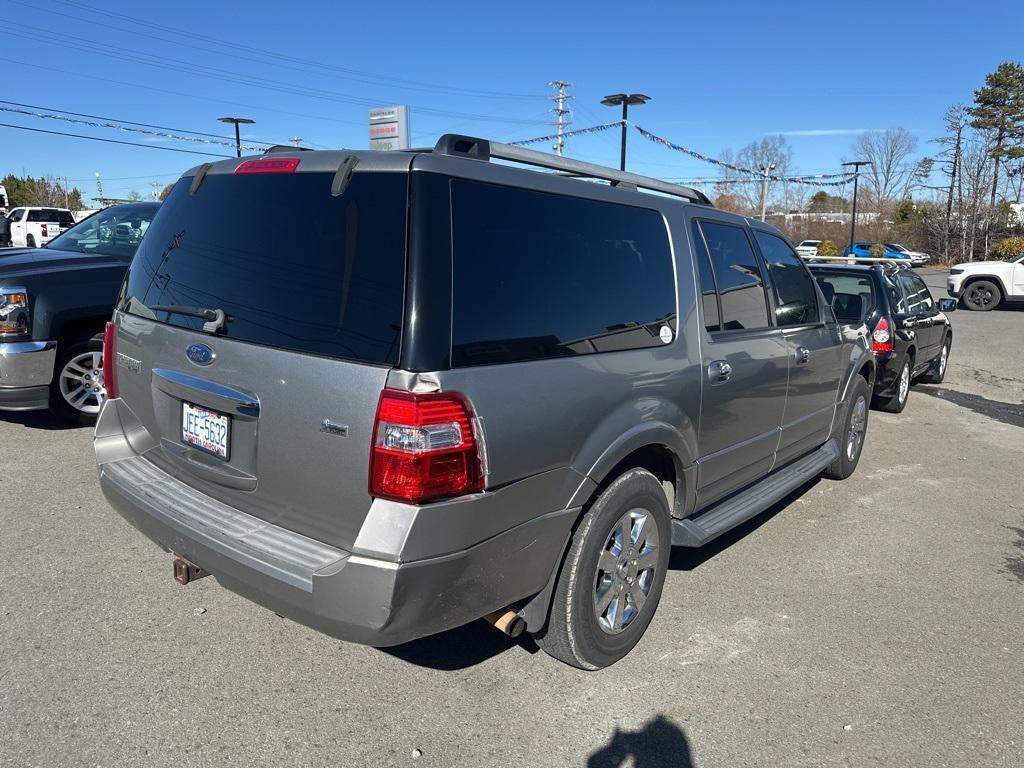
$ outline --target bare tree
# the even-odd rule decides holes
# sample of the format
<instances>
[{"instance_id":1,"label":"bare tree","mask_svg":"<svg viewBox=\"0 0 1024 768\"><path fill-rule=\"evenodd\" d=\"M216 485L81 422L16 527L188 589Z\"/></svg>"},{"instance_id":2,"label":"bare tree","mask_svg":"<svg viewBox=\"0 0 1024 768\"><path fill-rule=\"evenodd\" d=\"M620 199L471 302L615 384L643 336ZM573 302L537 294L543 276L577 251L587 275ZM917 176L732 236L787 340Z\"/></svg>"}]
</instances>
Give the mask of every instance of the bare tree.
<instances>
[{"instance_id":1,"label":"bare tree","mask_svg":"<svg viewBox=\"0 0 1024 768\"><path fill-rule=\"evenodd\" d=\"M852 148L858 159L871 161L873 165L867 166L863 174L863 180L869 197L877 206L882 207L894 200L901 199L909 195L915 183L918 167L912 158L917 149L918 139L904 128L891 128L886 130L865 132L859 135Z\"/></svg>"},{"instance_id":2,"label":"bare tree","mask_svg":"<svg viewBox=\"0 0 1024 768\"><path fill-rule=\"evenodd\" d=\"M958 103L953 105L946 110L943 118L947 134L935 140L944 147L942 154L943 160L943 171L949 178L949 182L942 240L944 257L948 262L950 255L950 240L954 197L960 170L964 133L968 125L968 115L966 106Z\"/></svg>"},{"instance_id":3,"label":"bare tree","mask_svg":"<svg viewBox=\"0 0 1024 768\"><path fill-rule=\"evenodd\" d=\"M734 155L729 149L719 155L723 161L751 170L762 172L770 166L774 166L769 174L775 176L783 176L789 174L792 163L792 152L783 136L771 136L750 143ZM747 213L759 212L761 196L764 185L763 177L723 168L721 180L719 186L722 191L727 191L736 198ZM767 192L769 200L781 183L769 179Z\"/></svg>"}]
</instances>

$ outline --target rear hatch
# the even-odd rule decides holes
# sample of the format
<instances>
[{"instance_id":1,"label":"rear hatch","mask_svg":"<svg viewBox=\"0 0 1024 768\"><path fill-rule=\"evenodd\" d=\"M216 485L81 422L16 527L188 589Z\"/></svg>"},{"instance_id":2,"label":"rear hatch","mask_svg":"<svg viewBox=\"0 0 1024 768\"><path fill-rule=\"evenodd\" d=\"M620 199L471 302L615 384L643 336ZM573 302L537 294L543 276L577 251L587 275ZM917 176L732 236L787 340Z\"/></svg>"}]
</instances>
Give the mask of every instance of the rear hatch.
<instances>
[{"instance_id":1,"label":"rear hatch","mask_svg":"<svg viewBox=\"0 0 1024 768\"><path fill-rule=\"evenodd\" d=\"M27 221L41 225L40 236L51 239L74 225L74 217L68 210L54 209L35 209L28 212Z\"/></svg>"},{"instance_id":2,"label":"rear hatch","mask_svg":"<svg viewBox=\"0 0 1024 768\"><path fill-rule=\"evenodd\" d=\"M367 479L375 410L390 367L398 360L404 298L408 174L399 172L355 173L341 195L332 195L332 172L300 172L245 174L211 172L193 193L191 176L179 181L152 223L130 267L118 306L118 393L157 444L145 457L196 489L249 514L340 548L351 547L371 503Z\"/></svg>"}]
</instances>

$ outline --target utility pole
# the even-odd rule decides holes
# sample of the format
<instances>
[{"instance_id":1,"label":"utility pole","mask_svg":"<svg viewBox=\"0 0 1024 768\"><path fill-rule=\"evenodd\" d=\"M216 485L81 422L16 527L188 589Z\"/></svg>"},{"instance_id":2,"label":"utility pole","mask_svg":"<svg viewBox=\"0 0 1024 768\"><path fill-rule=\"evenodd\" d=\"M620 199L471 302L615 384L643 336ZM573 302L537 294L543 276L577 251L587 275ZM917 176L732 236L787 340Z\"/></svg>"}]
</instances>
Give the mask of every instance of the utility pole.
<instances>
[{"instance_id":1,"label":"utility pole","mask_svg":"<svg viewBox=\"0 0 1024 768\"><path fill-rule=\"evenodd\" d=\"M241 158L240 130L238 125L242 124L254 124L255 121L251 119L239 117L222 117L218 120L225 123L234 124L236 145L236 156Z\"/></svg>"},{"instance_id":2,"label":"utility pole","mask_svg":"<svg viewBox=\"0 0 1024 768\"><path fill-rule=\"evenodd\" d=\"M296 136L291 137L290 141L295 147L299 147L302 141L302 138L296 135Z\"/></svg>"},{"instance_id":3,"label":"utility pole","mask_svg":"<svg viewBox=\"0 0 1024 768\"><path fill-rule=\"evenodd\" d=\"M64 186L65 208L69 208L68 180L66 176L64 179Z\"/></svg>"},{"instance_id":4,"label":"utility pole","mask_svg":"<svg viewBox=\"0 0 1024 768\"><path fill-rule=\"evenodd\" d=\"M600 103L606 106L622 106L620 164L620 171L626 171L626 156L628 109L628 105L641 105L647 103L651 98L643 94L631 94L619 93L606 96Z\"/></svg>"},{"instance_id":5,"label":"utility pole","mask_svg":"<svg viewBox=\"0 0 1024 768\"><path fill-rule=\"evenodd\" d=\"M562 156L564 147L564 134L566 127L572 123L568 118L571 114L571 110L566 106L569 99L574 98L567 91L573 84L562 80L555 80L548 84L556 89L557 93L549 98L557 103L551 110L556 116L555 125L557 129L557 137L553 148L557 156Z\"/></svg>"},{"instance_id":6,"label":"utility pole","mask_svg":"<svg viewBox=\"0 0 1024 768\"><path fill-rule=\"evenodd\" d=\"M853 161L842 163L842 166L854 166L854 184L852 208L850 244L852 245L855 241L855 235L857 208L857 195L860 167L867 165L873 165L873 161Z\"/></svg>"},{"instance_id":7,"label":"utility pole","mask_svg":"<svg viewBox=\"0 0 1024 768\"><path fill-rule=\"evenodd\" d=\"M766 216L766 212L768 192L768 187L770 179L769 174L777 166L773 163L769 163L764 166L762 173L763 177L762 181L760 201L760 220L764 223Z\"/></svg>"}]
</instances>

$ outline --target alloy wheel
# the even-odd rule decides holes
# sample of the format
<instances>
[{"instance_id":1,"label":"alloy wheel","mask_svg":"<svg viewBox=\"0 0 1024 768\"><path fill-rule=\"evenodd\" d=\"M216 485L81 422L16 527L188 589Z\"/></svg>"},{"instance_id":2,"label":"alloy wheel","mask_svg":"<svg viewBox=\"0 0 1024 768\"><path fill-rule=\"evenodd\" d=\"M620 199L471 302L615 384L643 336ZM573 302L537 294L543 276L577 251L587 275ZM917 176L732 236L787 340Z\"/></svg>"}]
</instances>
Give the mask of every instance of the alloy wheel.
<instances>
[{"instance_id":1,"label":"alloy wheel","mask_svg":"<svg viewBox=\"0 0 1024 768\"><path fill-rule=\"evenodd\" d=\"M867 404L864 396L859 396L853 405L853 409L847 434L846 447L847 458L852 462L857 459L862 445L866 427L867 413Z\"/></svg>"},{"instance_id":2,"label":"alloy wheel","mask_svg":"<svg viewBox=\"0 0 1024 768\"><path fill-rule=\"evenodd\" d=\"M973 286L969 292L968 297L968 301L976 306L983 307L988 306L994 302L994 295L991 289L980 286Z\"/></svg>"},{"instance_id":3,"label":"alloy wheel","mask_svg":"<svg viewBox=\"0 0 1024 768\"><path fill-rule=\"evenodd\" d=\"M948 344L944 344L941 350L939 364L939 378L943 377L946 369L949 349Z\"/></svg>"},{"instance_id":4,"label":"alloy wheel","mask_svg":"<svg viewBox=\"0 0 1024 768\"><path fill-rule=\"evenodd\" d=\"M593 598L594 613L600 628L608 634L618 634L627 628L641 612L654 584L658 558L659 537L657 525L651 513L642 509L633 509L623 515L613 527L598 561Z\"/></svg>"},{"instance_id":5,"label":"alloy wheel","mask_svg":"<svg viewBox=\"0 0 1024 768\"><path fill-rule=\"evenodd\" d=\"M97 414L107 397L106 390L103 382L102 357L101 352L86 352L68 360L59 375L59 386L61 394L66 402L77 411L88 414Z\"/></svg>"},{"instance_id":6,"label":"alloy wheel","mask_svg":"<svg viewBox=\"0 0 1024 768\"><path fill-rule=\"evenodd\" d=\"M910 367L909 363L905 363L900 376L898 394L899 402L902 403L906 401L909 392L910 382Z\"/></svg>"}]
</instances>

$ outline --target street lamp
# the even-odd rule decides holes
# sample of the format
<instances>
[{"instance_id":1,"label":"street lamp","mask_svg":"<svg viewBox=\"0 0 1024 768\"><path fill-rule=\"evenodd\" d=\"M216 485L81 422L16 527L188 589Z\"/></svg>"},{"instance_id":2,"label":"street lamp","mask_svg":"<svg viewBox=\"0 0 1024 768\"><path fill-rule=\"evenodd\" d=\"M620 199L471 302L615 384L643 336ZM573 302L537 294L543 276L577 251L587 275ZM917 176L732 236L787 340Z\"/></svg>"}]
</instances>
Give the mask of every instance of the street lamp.
<instances>
[{"instance_id":1,"label":"street lamp","mask_svg":"<svg viewBox=\"0 0 1024 768\"><path fill-rule=\"evenodd\" d=\"M255 121L251 119L238 117L221 117L218 121L225 123L234 123L236 144L236 156L241 158L241 149L239 124L254 124Z\"/></svg>"},{"instance_id":2,"label":"street lamp","mask_svg":"<svg viewBox=\"0 0 1024 768\"><path fill-rule=\"evenodd\" d=\"M626 167L627 120L629 105L642 105L649 101L651 97L641 94L628 94L620 93L610 95L601 100L601 104L607 106L617 106L621 104L622 110L620 170L625 171Z\"/></svg>"},{"instance_id":3,"label":"street lamp","mask_svg":"<svg viewBox=\"0 0 1024 768\"><path fill-rule=\"evenodd\" d=\"M762 182L760 202L760 220L764 223L766 216L766 212L768 192L768 187L770 179L769 173L776 168L776 163L768 163L764 168L762 172L763 177Z\"/></svg>"},{"instance_id":4,"label":"street lamp","mask_svg":"<svg viewBox=\"0 0 1024 768\"><path fill-rule=\"evenodd\" d=\"M845 167L850 166L854 166L854 184L852 210L851 225L851 233L850 240L851 250L855 239L856 213L857 211L857 194L859 175L861 166L869 165L873 165L873 161L851 161L840 164Z\"/></svg>"}]
</instances>

